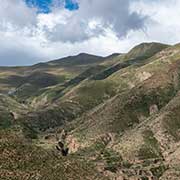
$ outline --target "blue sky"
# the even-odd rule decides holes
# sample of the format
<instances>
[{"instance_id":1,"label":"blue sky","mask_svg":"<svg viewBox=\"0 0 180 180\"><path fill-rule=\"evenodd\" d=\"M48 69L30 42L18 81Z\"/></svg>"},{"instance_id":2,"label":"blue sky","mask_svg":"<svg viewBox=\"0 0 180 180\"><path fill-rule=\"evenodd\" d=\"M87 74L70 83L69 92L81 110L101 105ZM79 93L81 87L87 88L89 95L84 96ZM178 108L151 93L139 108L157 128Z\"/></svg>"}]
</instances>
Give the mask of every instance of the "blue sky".
<instances>
[{"instance_id":1,"label":"blue sky","mask_svg":"<svg viewBox=\"0 0 180 180\"><path fill-rule=\"evenodd\" d=\"M27 5L31 7L33 7L34 6L38 8L38 12L41 13L50 13L51 11L51 7L53 3L53 0L26 0ZM79 8L79 6L77 2L73 2L73 0L65 0L65 8L69 10L75 10ZM60 4L63 3L62 0L58 0L58 3L56 4Z\"/></svg>"}]
</instances>

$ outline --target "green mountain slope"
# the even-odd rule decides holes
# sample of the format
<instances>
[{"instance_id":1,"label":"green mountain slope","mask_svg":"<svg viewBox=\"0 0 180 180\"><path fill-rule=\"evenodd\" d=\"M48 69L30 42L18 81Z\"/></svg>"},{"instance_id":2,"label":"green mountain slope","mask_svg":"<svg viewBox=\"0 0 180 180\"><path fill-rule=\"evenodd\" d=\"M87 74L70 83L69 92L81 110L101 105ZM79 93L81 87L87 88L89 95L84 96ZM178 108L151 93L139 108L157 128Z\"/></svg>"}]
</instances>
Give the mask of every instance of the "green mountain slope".
<instances>
[{"instance_id":1,"label":"green mountain slope","mask_svg":"<svg viewBox=\"0 0 180 180\"><path fill-rule=\"evenodd\" d=\"M155 54L163 50L164 49L169 47L169 45L167 45L159 43L154 43L155 42L151 43L145 43L139 44L139 45L135 47L126 54L125 57L129 59L135 59L140 58L138 59L144 58L146 59L153 56Z\"/></svg>"},{"instance_id":2,"label":"green mountain slope","mask_svg":"<svg viewBox=\"0 0 180 180\"><path fill-rule=\"evenodd\" d=\"M72 56L53 61L50 61L46 63L41 63L28 67L0 67L1 72L0 77L0 86L1 84L0 92L4 93L8 93L16 97L22 102L33 96L36 96L40 94L45 91L47 87L50 87L56 85L65 84L69 81L73 81L73 77L74 78L85 71L92 67L92 68L103 62L104 62L112 58L112 57L109 58L91 55L82 53L76 56ZM118 56L116 53L113 57Z\"/></svg>"},{"instance_id":3,"label":"green mountain slope","mask_svg":"<svg viewBox=\"0 0 180 180\"><path fill-rule=\"evenodd\" d=\"M180 104L180 45L170 46L158 43L142 43L125 54L116 54L106 57L102 57L85 54L81 54L45 63L41 63L30 67L0 68L0 81L2 94L0 98L0 151L1 155L0 162L0 177L7 179L21 179L26 176L30 179L36 178L43 179L123 179L131 180L142 179L157 179L164 180L180 178L179 142L180 134L179 108ZM69 155L64 158L56 147L59 139L61 139L64 146L69 148ZM60 138L64 131L63 139Z\"/></svg>"},{"instance_id":4,"label":"green mountain slope","mask_svg":"<svg viewBox=\"0 0 180 180\"><path fill-rule=\"evenodd\" d=\"M75 179L84 180L93 179L97 180L102 179L107 179L99 174L95 168L93 167L91 163L84 161L73 156L66 157L62 157L58 152L54 151L48 151L27 142L22 136L22 135L12 130L2 131L0 131L0 152L1 156L0 161L1 166L0 171L0 179L4 180L9 179L16 180L25 179L27 178L31 180L35 179L46 180L55 180L59 179L64 180Z\"/></svg>"}]
</instances>

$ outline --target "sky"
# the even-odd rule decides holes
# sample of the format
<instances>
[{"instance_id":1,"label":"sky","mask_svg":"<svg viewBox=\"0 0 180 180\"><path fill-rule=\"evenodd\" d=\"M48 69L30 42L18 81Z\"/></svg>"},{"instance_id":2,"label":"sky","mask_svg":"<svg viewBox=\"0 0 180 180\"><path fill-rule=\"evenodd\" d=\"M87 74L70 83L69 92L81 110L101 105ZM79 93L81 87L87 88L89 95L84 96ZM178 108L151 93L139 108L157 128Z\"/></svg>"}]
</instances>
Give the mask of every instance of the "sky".
<instances>
[{"instance_id":1,"label":"sky","mask_svg":"<svg viewBox=\"0 0 180 180\"><path fill-rule=\"evenodd\" d=\"M180 17L180 0L0 0L0 66L8 66L31 65L39 62L43 62L71 55L75 55L83 52L93 54L105 56L115 53L122 53L127 52L134 46L143 42L159 42L169 44L173 44L180 43L180 25L179 21Z\"/></svg>"}]
</instances>

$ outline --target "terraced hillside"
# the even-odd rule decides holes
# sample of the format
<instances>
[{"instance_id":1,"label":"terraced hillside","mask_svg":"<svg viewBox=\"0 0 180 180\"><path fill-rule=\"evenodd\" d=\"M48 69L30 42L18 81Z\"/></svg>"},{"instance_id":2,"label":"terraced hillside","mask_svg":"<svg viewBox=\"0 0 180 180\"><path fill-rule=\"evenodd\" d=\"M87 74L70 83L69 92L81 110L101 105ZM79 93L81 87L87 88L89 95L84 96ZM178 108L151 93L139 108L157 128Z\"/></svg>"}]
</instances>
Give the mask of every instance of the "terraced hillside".
<instances>
[{"instance_id":1,"label":"terraced hillside","mask_svg":"<svg viewBox=\"0 0 180 180\"><path fill-rule=\"evenodd\" d=\"M1 93L0 100L0 125L1 131L0 142L1 164L0 177L7 179L22 179L22 177L42 179L113 179L142 180L146 179L175 180L180 178L180 162L179 158L180 132L180 65L180 45L170 46L158 43L142 43L126 54L116 54L106 57L101 57L84 54L39 64L29 67L1 68L0 73ZM67 156L62 156L58 142L69 149Z\"/></svg>"}]
</instances>

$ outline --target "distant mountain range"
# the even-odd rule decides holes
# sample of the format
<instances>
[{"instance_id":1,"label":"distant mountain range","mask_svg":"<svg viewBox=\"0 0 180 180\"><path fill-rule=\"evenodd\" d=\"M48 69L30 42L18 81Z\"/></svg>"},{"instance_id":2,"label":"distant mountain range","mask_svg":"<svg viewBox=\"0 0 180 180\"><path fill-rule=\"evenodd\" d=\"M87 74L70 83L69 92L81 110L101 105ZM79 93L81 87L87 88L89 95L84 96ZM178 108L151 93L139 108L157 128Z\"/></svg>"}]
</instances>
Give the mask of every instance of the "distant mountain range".
<instances>
[{"instance_id":1,"label":"distant mountain range","mask_svg":"<svg viewBox=\"0 0 180 180\"><path fill-rule=\"evenodd\" d=\"M113 54L107 57L102 57L83 53L78 55L24 67L0 67L0 155L0 179L22 179L27 176L31 179L60 179L64 180L75 179L98 179L123 179L132 180L143 179L178 180L180 176L180 118L180 44L172 46L154 42L152 43L143 43L135 47L126 54ZM63 141L63 146L69 147L69 153L65 158L57 149L58 142L63 132L67 132Z\"/></svg>"}]
</instances>

